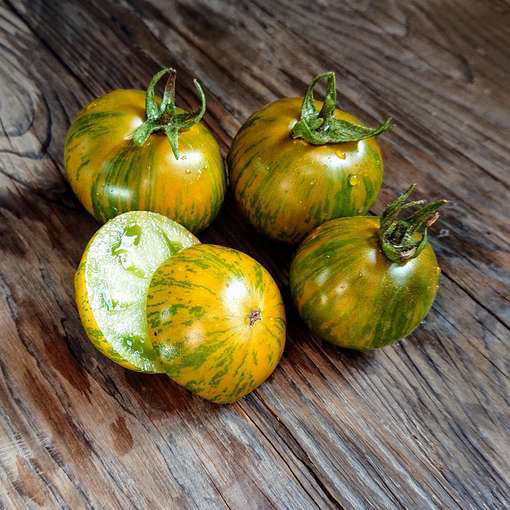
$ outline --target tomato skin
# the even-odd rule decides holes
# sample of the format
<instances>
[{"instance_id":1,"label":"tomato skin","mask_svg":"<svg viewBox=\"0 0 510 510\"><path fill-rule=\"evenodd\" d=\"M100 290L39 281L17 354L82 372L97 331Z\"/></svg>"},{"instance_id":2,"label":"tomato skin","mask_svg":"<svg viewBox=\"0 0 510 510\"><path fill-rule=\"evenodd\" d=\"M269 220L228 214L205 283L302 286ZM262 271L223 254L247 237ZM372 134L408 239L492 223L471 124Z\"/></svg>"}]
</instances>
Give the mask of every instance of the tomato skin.
<instances>
[{"instance_id":1,"label":"tomato skin","mask_svg":"<svg viewBox=\"0 0 510 510\"><path fill-rule=\"evenodd\" d=\"M124 212L132 210L148 210L162 214L178 222L193 232L197 232L208 226L216 216L223 201L226 185L226 178L223 160L218 143L208 129L201 122L179 133L179 159L175 159L167 136L163 133L153 133L142 146L136 145L131 138L134 130L145 121L145 92L140 90L129 90L119 89L91 101L74 119L67 134L64 153L67 177L73 190L87 210L99 221L104 222Z\"/></svg>"},{"instance_id":2,"label":"tomato skin","mask_svg":"<svg viewBox=\"0 0 510 510\"><path fill-rule=\"evenodd\" d=\"M410 334L420 323L428 313L434 300L439 284L440 271L433 248L428 243L418 256L402 264L391 262L383 253L378 242L379 217L353 217L330 220L314 230L301 244L291 265L290 276L291 293L301 316L313 332L328 341L342 347L359 350L375 349L392 343Z\"/></svg>"},{"instance_id":3,"label":"tomato skin","mask_svg":"<svg viewBox=\"0 0 510 510\"><path fill-rule=\"evenodd\" d=\"M273 372L283 352L285 340L285 316L283 303L278 287L268 272L256 260L238 251L218 245L195 245L178 253L161 266L154 275L148 292L146 314L152 343L159 352L159 359L166 372L173 380L202 397L217 403L231 403L241 398L261 384Z\"/></svg>"},{"instance_id":4,"label":"tomato skin","mask_svg":"<svg viewBox=\"0 0 510 510\"><path fill-rule=\"evenodd\" d=\"M274 101L252 115L236 135L228 157L228 163L231 183L236 200L249 221L260 231L274 239L292 243L298 242L315 227L332 218L365 214L378 197L383 178L383 163L380 149L375 137L356 142L313 145L299 139L291 139L290 131L300 116L302 98L287 98ZM356 117L337 109L335 117L360 125L360 121ZM317 110L321 108L323 102L315 101Z\"/></svg>"}]
</instances>

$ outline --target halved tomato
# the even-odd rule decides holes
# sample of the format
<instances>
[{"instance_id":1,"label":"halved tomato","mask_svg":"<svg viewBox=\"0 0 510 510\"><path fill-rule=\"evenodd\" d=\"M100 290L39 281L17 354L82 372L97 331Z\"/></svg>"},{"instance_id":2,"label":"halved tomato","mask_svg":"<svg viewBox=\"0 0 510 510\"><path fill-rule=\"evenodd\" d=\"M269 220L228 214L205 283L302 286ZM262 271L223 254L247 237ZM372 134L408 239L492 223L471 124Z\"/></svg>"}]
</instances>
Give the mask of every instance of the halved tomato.
<instances>
[{"instance_id":1,"label":"halved tomato","mask_svg":"<svg viewBox=\"0 0 510 510\"><path fill-rule=\"evenodd\" d=\"M217 403L229 403L238 400L253 390L269 377L279 362L285 343L285 320L284 307L278 287L266 269L259 263L247 255L236 250L220 246L200 244L182 251L165 262L154 274L147 297L147 316L151 341L165 371L173 380L202 397Z\"/></svg>"},{"instance_id":2,"label":"halved tomato","mask_svg":"<svg viewBox=\"0 0 510 510\"><path fill-rule=\"evenodd\" d=\"M75 276L76 301L82 322L90 341L104 354L114 361L127 368L145 372L163 372L147 332L147 326L145 314L146 295L153 274L161 264L181 250L199 242L197 238L179 224L157 213L138 211L121 214L101 227L88 243Z\"/></svg>"}]
</instances>

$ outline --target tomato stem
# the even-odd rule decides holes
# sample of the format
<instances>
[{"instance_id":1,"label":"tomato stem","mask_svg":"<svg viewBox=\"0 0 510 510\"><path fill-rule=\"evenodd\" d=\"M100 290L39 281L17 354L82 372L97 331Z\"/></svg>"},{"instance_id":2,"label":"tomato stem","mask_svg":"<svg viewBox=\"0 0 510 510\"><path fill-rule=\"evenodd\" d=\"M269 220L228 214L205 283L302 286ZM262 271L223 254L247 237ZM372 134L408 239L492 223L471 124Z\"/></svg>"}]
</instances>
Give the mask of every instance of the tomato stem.
<instances>
[{"instance_id":1,"label":"tomato stem","mask_svg":"<svg viewBox=\"0 0 510 510\"><path fill-rule=\"evenodd\" d=\"M200 108L193 112L187 112L177 113L175 101L175 93L176 71L172 68L164 68L153 76L148 86L146 93L146 121L137 128L133 134L133 141L138 145L143 145L153 132L164 131L169 139L175 158L179 159L178 142L179 131L188 129L200 121L204 114L206 109L206 102L205 95L201 86L197 79L193 80L197 93L201 103ZM160 102L155 95L155 87L160 80L165 74L169 74L162 99Z\"/></svg>"},{"instance_id":2,"label":"tomato stem","mask_svg":"<svg viewBox=\"0 0 510 510\"><path fill-rule=\"evenodd\" d=\"M321 145L331 143L355 142L381 134L392 129L393 121L389 118L376 128L367 128L336 118L336 78L334 72L326 72L316 76L309 85L303 100L299 121L295 124L291 132L291 138L301 138L313 145ZM323 79L327 80L326 95L320 113L315 109L314 89L317 83Z\"/></svg>"},{"instance_id":3,"label":"tomato stem","mask_svg":"<svg viewBox=\"0 0 510 510\"><path fill-rule=\"evenodd\" d=\"M379 234L380 241L382 249L387 258L394 262L401 263L416 257L425 247L428 241L427 229L439 218L438 209L445 204L447 200L438 200L427 203L423 200L406 202L417 185L413 184L395 200L388 205L381 216ZM402 210L423 205L405 219L399 219L398 217Z\"/></svg>"}]
</instances>

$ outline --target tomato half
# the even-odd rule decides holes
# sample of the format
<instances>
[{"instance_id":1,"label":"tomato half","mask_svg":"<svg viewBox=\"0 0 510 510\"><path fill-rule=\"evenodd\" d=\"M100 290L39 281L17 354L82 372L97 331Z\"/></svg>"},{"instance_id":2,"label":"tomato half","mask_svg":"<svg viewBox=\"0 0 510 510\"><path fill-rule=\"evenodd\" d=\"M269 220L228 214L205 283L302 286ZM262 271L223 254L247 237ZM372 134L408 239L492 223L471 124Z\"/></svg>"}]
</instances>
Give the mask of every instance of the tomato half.
<instances>
[{"instance_id":1,"label":"tomato half","mask_svg":"<svg viewBox=\"0 0 510 510\"><path fill-rule=\"evenodd\" d=\"M378 197L383 178L383 162L380 148L374 137L390 128L391 120L374 129L364 128L356 117L336 108L336 89L334 73L326 73L314 79L304 98L288 98L275 101L253 114L242 127L234 139L228 158L230 177L236 200L249 221L260 231L274 239L292 243L297 242L318 225L331 218L365 214ZM322 78L328 79L328 91L324 103L313 99L313 87Z\"/></svg>"},{"instance_id":2,"label":"tomato half","mask_svg":"<svg viewBox=\"0 0 510 510\"><path fill-rule=\"evenodd\" d=\"M101 223L129 210L148 210L160 213L180 223L193 232L199 231L210 224L220 209L226 188L226 175L219 145L211 133L200 121L205 109L205 98L199 84L195 81L203 105L198 112L189 113L175 106L175 70L165 69L155 75L147 91L119 89L93 100L74 119L68 132L65 145L65 165L68 179L72 188L86 209ZM162 100L154 96L154 86L165 73L171 74Z\"/></svg>"},{"instance_id":3,"label":"tomato half","mask_svg":"<svg viewBox=\"0 0 510 510\"><path fill-rule=\"evenodd\" d=\"M147 305L147 318L152 343L159 353L159 358L166 372L173 380L202 397L217 403L229 403L238 400L261 384L275 369L283 352L285 341L285 320L284 307L278 287L266 269L251 257L230 248L204 244L194 246L182 251L163 264L154 274L148 294Z\"/></svg>"},{"instance_id":4,"label":"tomato half","mask_svg":"<svg viewBox=\"0 0 510 510\"><path fill-rule=\"evenodd\" d=\"M376 217L355 217L330 220L313 231L301 244L291 265L290 276L291 292L299 313L311 330L324 339L342 347L360 350L379 348L403 338L414 330L428 313L435 298L439 283L440 271L433 248L427 241L426 227L437 218L437 210L445 201L433 202L405 220L397 220L396 216L403 206L403 198L409 195L409 191L388 207L382 218Z\"/></svg>"},{"instance_id":5,"label":"tomato half","mask_svg":"<svg viewBox=\"0 0 510 510\"><path fill-rule=\"evenodd\" d=\"M118 216L101 227L88 243L75 276L76 302L83 325L90 340L98 350L117 363L129 369L146 372L163 372L148 336L145 315L146 294L154 271L166 260L183 249L200 241L182 226L160 214L142 211L133 211Z\"/></svg>"}]
</instances>

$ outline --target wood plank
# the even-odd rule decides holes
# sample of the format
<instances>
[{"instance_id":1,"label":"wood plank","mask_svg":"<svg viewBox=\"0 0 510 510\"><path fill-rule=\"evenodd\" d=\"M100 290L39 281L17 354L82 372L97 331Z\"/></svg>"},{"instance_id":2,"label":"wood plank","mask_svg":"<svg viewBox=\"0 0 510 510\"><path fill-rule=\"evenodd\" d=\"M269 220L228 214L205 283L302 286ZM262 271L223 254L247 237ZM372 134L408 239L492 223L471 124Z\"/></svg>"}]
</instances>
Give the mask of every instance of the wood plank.
<instances>
[{"instance_id":1,"label":"wood plank","mask_svg":"<svg viewBox=\"0 0 510 510\"><path fill-rule=\"evenodd\" d=\"M437 2L269 2L169 2L142 0L67 2L7 0L0 10L0 78L2 86L0 153L0 298L0 331L5 332L0 347L0 483L0 506L19 508L34 504L67 508L307 508L506 508L509 504L509 284L508 194L509 74L510 10L506 2L448 0L440 7ZM196 75L206 86L209 107L205 120L226 150L237 129L252 111L276 97L301 94L311 76L327 68L337 72L342 105L371 124L391 114L398 124L394 132L381 140L387 168L386 186L374 211L413 181L425 198L445 196L455 202L443 214L433 242L444 272L440 294L424 325L407 340L376 353L356 354L331 347L312 337L290 306L287 350L278 371L258 391L232 406L218 407L191 396L164 377L136 374L117 367L97 353L84 337L73 302L72 276L86 242L98 225L79 205L63 178L63 138L73 115L91 98L117 87L143 87L157 68L171 63L178 69L178 100L189 107L195 104L190 80ZM275 245L257 234L241 219L230 197L216 222L200 238L241 249L264 263L277 279L288 302L287 278L292 249Z\"/></svg>"}]
</instances>

